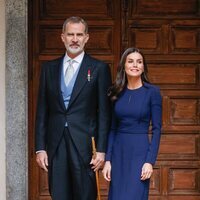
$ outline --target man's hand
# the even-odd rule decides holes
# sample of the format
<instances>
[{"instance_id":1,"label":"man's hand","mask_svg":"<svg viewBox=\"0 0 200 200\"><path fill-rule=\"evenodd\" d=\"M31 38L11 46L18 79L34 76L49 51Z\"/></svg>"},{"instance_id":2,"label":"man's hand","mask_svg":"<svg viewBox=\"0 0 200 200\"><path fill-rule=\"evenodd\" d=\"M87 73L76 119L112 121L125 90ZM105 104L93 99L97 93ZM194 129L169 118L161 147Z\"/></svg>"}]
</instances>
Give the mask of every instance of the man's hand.
<instances>
[{"instance_id":1,"label":"man's hand","mask_svg":"<svg viewBox=\"0 0 200 200\"><path fill-rule=\"evenodd\" d=\"M36 161L39 166L40 167L46 171L47 173L48 171L47 167L48 165L48 157L46 151L40 151L42 152L38 152L36 155Z\"/></svg>"},{"instance_id":2,"label":"man's hand","mask_svg":"<svg viewBox=\"0 0 200 200\"><path fill-rule=\"evenodd\" d=\"M103 165L105 158L105 153L100 152L96 152L96 155L92 157L90 164L92 165L92 169L95 171L99 170L99 168Z\"/></svg>"}]
</instances>

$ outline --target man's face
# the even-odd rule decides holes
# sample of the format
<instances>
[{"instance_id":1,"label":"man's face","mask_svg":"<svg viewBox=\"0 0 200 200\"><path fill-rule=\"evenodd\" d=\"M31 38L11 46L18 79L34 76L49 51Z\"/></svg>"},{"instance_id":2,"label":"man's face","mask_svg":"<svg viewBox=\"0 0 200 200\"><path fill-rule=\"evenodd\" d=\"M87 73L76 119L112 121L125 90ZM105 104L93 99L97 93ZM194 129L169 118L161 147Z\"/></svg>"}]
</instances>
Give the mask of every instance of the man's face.
<instances>
[{"instance_id":1,"label":"man's face","mask_svg":"<svg viewBox=\"0 0 200 200\"><path fill-rule=\"evenodd\" d=\"M75 57L79 55L84 49L84 47L87 42L89 38L89 35L85 33L85 28L84 24L80 23L68 23L65 28L65 32L61 34L61 38L66 48L66 50L67 52L70 57Z\"/></svg>"}]
</instances>

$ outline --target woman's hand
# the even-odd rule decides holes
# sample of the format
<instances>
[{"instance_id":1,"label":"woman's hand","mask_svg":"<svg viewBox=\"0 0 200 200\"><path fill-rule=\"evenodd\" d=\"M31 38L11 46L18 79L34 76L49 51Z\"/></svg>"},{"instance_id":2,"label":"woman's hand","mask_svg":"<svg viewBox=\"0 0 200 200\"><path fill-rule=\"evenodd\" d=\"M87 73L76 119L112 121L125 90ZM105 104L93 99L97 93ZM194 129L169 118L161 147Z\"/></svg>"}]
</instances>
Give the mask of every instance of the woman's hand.
<instances>
[{"instance_id":1,"label":"woman's hand","mask_svg":"<svg viewBox=\"0 0 200 200\"><path fill-rule=\"evenodd\" d=\"M108 181L111 181L111 165L110 161L106 161L104 167L102 171L104 179Z\"/></svg>"},{"instance_id":2,"label":"woman's hand","mask_svg":"<svg viewBox=\"0 0 200 200\"><path fill-rule=\"evenodd\" d=\"M145 163L142 168L141 176L141 180L145 180L150 178L153 172L153 168L152 164L148 163Z\"/></svg>"}]
</instances>

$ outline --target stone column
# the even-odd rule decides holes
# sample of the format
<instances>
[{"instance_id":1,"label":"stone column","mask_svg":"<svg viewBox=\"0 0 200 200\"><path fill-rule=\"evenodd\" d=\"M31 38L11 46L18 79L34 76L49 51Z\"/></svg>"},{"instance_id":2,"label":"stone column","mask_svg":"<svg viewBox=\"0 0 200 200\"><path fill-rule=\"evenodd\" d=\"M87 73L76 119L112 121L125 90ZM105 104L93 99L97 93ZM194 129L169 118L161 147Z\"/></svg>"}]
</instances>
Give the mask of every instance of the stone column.
<instances>
[{"instance_id":1,"label":"stone column","mask_svg":"<svg viewBox=\"0 0 200 200\"><path fill-rule=\"evenodd\" d=\"M4 0L0 0L0 28L1 26L0 33L0 162L1 166L0 175L0 199L6 199L6 157L5 153L6 143L6 131L5 126L6 128L5 115L6 111L5 104L5 19L5 4Z\"/></svg>"},{"instance_id":2,"label":"stone column","mask_svg":"<svg viewBox=\"0 0 200 200\"><path fill-rule=\"evenodd\" d=\"M28 75L28 62L27 27L27 4L28 0L6 0L6 70L5 80L6 78L6 183L7 195L6 200L28 200L28 123Z\"/></svg>"}]
</instances>

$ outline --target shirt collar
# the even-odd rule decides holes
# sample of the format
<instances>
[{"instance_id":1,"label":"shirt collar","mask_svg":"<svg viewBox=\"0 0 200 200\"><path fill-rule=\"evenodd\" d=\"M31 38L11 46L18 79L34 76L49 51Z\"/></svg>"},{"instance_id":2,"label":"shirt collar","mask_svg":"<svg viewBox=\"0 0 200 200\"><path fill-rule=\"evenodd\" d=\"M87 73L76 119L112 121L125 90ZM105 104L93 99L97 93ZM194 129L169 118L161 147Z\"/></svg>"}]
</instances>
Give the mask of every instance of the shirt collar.
<instances>
[{"instance_id":1,"label":"shirt collar","mask_svg":"<svg viewBox=\"0 0 200 200\"><path fill-rule=\"evenodd\" d=\"M77 57L73 58L74 61L80 64L82 61L85 54L84 50L82 53L81 51L81 55L80 53ZM67 55L67 52L64 57L64 63L66 63L70 60L72 59Z\"/></svg>"}]
</instances>

